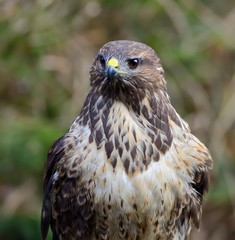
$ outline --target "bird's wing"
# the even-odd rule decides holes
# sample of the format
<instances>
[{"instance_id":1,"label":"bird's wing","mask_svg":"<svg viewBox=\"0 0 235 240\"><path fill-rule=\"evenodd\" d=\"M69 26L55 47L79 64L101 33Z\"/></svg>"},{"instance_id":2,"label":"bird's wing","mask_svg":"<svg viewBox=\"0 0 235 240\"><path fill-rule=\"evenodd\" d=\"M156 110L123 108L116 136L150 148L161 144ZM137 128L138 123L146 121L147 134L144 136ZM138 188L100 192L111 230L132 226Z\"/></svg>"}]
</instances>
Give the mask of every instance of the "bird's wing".
<instances>
[{"instance_id":1,"label":"bird's wing","mask_svg":"<svg viewBox=\"0 0 235 240\"><path fill-rule=\"evenodd\" d=\"M200 222L202 203L203 198L204 194L208 191L209 183L209 171L212 167L213 161L209 152L205 145L197 138L191 134L190 129L188 125L172 108L169 116L170 118L169 123L174 136L173 144L177 152L172 152L176 159L181 159L176 166L181 170L177 170L178 168L175 168L178 175L181 177L185 175L187 180L189 183L188 189L192 189L188 195L189 203L187 199L186 201L187 203L182 211L181 216L179 220L179 225L183 226L185 220L187 221L191 219L197 229L199 228ZM176 119L179 119L178 124Z\"/></svg>"},{"instance_id":2,"label":"bird's wing","mask_svg":"<svg viewBox=\"0 0 235 240\"><path fill-rule=\"evenodd\" d=\"M48 153L48 157L46 162L45 164L44 175L44 179L43 188L44 196L41 215L41 231L43 239L46 239L48 233L49 225L52 223L51 220L52 215L51 210L51 203L50 199L51 191L53 183L53 177L56 171L57 165L58 163L65 155L64 136L55 141L55 142L50 149Z\"/></svg>"},{"instance_id":3,"label":"bird's wing","mask_svg":"<svg viewBox=\"0 0 235 240\"><path fill-rule=\"evenodd\" d=\"M192 201L191 206L191 216L194 224L197 229L199 229L200 225L200 220L202 209L202 202L204 193L208 191L209 183L209 174L207 170L203 170L205 171L196 171L194 176L194 180L192 184L192 186L196 193L197 199L197 201L196 202Z\"/></svg>"},{"instance_id":4,"label":"bird's wing","mask_svg":"<svg viewBox=\"0 0 235 240\"><path fill-rule=\"evenodd\" d=\"M209 152L205 145L200 142L196 137L191 135L191 140L190 138L189 142L192 148L190 156L196 160L197 164L193 171L193 180L191 183L192 188L194 189L195 195L195 201L192 201L191 206L191 217L197 229L199 229L201 213L202 209L202 202L204 194L208 191L209 185L209 171L212 167L213 161Z\"/></svg>"},{"instance_id":5,"label":"bird's wing","mask_svg":"<svg viewBox=\"0 0 235 240\"><path fill-rule=\"evenodd\" d=\"M86 230L93 224L93 214L92 199L89 187L87 181L82 181L81 171L78 164L79 159L82 155L77 148L78 139L73 136L67 134L55 142L49 151L44 173L44 197L41 218L41 231L43 239L45 240L48 232L49 224L52 230L54 240L59 239L59 237L66 239L78 236L85 240L89 231Z\"/></svg>"}]
</instances>

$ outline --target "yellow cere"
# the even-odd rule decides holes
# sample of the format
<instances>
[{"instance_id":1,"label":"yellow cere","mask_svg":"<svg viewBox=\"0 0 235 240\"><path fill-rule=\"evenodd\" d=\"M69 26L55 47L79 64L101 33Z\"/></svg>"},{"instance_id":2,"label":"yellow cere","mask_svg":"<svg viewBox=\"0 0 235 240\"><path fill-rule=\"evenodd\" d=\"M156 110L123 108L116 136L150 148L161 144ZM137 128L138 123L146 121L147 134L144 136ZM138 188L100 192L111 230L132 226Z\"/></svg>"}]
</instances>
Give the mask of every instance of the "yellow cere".
<instances>
[{"instance_id":1,"label":"yellow cere","mask_svg":"<svg viewBox=\"0 0 235 240\"><path fill-rule=\"evenodd\" d=\"M116 58L112 58L108 61L107 66L110 67L108 66L113 66L114 68L118 68L119 67L119 63L117 59Z\"/></svg>"}]
</instances>

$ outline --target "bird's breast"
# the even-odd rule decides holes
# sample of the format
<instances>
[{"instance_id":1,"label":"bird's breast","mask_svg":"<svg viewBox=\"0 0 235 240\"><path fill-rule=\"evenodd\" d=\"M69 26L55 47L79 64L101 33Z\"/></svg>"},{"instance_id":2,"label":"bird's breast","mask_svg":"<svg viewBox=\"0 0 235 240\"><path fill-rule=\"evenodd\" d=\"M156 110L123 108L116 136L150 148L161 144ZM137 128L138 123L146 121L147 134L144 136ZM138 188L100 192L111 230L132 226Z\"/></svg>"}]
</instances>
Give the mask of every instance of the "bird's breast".
<instances>
[{"instance_id":1,"label":"bird's breast","mask_svg":"<svg viewBox=\"0 0 235 240\"><path fill-rule=\"evenodd\" d=\"M186 186L184 181L178 178L171 166L163 156L158 162L153 160L142 170L132 162L133 166L137 169L133 172L127 171L122 158L116 153L117 157L115 167L107 157L105 149L103 148L97 150L91 150L86 159L86 163L82 166L84 174L83 177L88 182L90 178L94 180L92 192L94 197L94 207L98 221L103 222L111 235L128 233L131 237L130 239L134 239L139 233L142 237L147 236L154 240L156 232L165 234L167 228L165 226L174 218L175 214L179 214L181 210L181 201L183 202ZM140 157L138 161L143 161ZM125 226L123 230L121 226ZM174 212L177 208L177 213ZM139 231L143 232L140 234Z\"/></svg>"},{"instance_id":2,"label":"bird's breast","mask_svg":"<svg viewBox=\"0 0 235 240\"><path fill-rule=\"evenodd\" d=\"M147 123L136 118L121 104L114 106L114 110L110 109L107 119L100 118L97 122L93 131L88 127L83 126L80 130L80 141L78 145L79 152L82 153L83 158L80 162L80 166L82 174L82 181L88 181L93 178L93 189L95 208L99 215L108 218L107 222L114 223L118 219L128 225L130 222L135 225L148 221L148 226L156 225L156 221L162 222L171 217L174 207L175 199L183 198L183 194L185 186L184 181L178 178L171 164L169 159L174 157L174 148L163 155L152 142L147 130Z\"/></svg>"}]
</instances>

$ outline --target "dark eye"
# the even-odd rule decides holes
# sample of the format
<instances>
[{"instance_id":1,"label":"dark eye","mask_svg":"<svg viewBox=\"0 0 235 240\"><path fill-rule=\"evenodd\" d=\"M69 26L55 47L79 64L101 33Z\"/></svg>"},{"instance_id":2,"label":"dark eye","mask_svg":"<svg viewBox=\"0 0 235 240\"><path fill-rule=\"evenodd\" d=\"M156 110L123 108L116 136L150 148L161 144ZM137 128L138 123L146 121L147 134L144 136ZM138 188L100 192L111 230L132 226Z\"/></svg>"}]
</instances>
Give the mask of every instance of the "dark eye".
<instances>
[{"instance_id":1,"label":"dark eye","mask_svg":"<svg viewBox=\"0 0 235 240\"><path fill-rule=\"evenodd\" d=\"M101 66L104 68L106 64L106 62L103 56L99 56L99 61Z\"/></svg>"},{"instance_id":2,"label":"dark eye","mask_svg":"<svg viewBox=\"0 0 235 240\"><path fill-rule=\"evenodd\" d=\"M134 59L130 59L126 62L128 63L128 67L131 69L136 69L138 66L140 62L140 59L136 58L132 58Z\"/></svg>"}]
</instances>

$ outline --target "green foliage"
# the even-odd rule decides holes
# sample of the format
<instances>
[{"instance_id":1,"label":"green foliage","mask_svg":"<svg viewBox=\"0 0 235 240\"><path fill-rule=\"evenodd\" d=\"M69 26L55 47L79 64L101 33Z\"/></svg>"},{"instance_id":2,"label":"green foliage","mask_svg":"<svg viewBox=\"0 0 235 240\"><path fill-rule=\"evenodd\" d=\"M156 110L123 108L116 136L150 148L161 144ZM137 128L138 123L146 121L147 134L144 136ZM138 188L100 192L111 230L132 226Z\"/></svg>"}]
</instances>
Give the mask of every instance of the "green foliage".
<instances>
[{"instance_id":1,"label":"green foliage","mask_svg":"<svg viewBox=\"0 0 235 240\"><path fill-rule=\"evenodd\" d=\"M23 215L21 216L15 215L10 218L8 217L6 218L0 217L0 237L1 239L5 239L12 240L17 238L19 240L32 240L32 239L36 240L40 240L41 238L39 230L39 223L38 218L34 217L30 217Z\"/></svg>"},{"instance_id":2,"label":"green foliage","mask_svg":"<svg viewBox=\"0 0 235 240\"><path fill-rule=\"evenodd\" d=\"M39 177L38 181L42 177L42 173L44 162L49 147L55 139L62 135L62 131L58 131L55 127L51 126L47 123L45 121L25 119L19 119L13 122L2 123L1 125L5 124L4 128L0 129L0 135L3 136L0 140L0 153L1 157L0 168L0 179L17 184L24 180L25 177ZM11 174L16 170L17 170L17 174Z\"/></svg>"}]
</instances>

